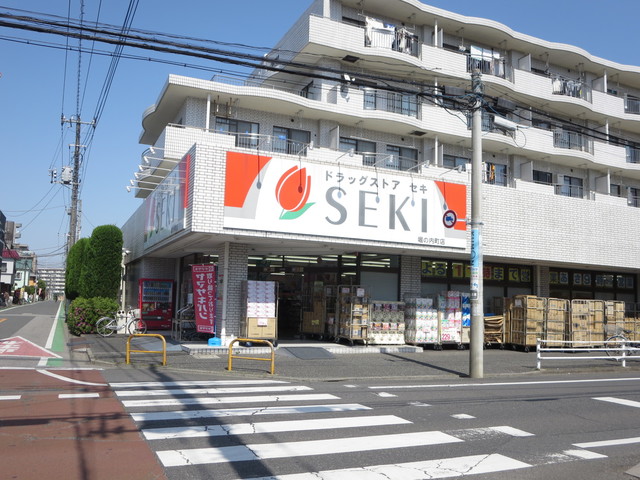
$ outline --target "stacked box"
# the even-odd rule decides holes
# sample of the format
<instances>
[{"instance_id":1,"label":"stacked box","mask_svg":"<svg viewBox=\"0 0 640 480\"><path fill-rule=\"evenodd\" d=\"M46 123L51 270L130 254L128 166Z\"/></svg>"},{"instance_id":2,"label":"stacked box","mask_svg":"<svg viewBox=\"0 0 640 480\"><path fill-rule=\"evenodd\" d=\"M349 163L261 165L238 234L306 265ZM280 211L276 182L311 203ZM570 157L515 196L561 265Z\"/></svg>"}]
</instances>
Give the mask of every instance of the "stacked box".
<instances>
[{"instance_id":1,"label":"stacked box","mask_svg":"<svg viewBox=\"0 0 640 480\"><path fill-rule=\"evenodd\" d=\"M605 326L604 322L605 314L605 302L602 300L572 300L571 305L571 317L569 325L569 336L571 341L578 342L584 342L577 345L577 347L585 347L601 345L605 337Z\"/></svg>"},{"instance_id":2,"label":"stacked box","mask_svg":"<svg viewBox=\"0 0 640 480\"><path fill-rule=\"evenodd\" d=\"M372 300L370 314L370 321L369 342L376 344L405 344L404 334L405 330L405 302L380 301Z\"/></svg>"},{"instance_id":3,"label":"stacked box","mask_svg":"<svg viewBox=\"0 0 640 480\"><path fill-rule=\"evenodd\" d=\"M405 304L405 329L404 334L405 342L409 344L434 344L439 342L439 333L438 312L434 305L433 298L425 298L411 297L406 299Z\"/></svg>"},{"instance_id":4,"label":"stacked box","mask_svg":"<svg viewBox=\"0 0 640 480\"><path fill-rule=\"evenodd\" d=\"M547 298L547 302L545 326L545 334L544 339L547 340L546 346L564 346L564 342L567 334L567 327L569 319L570 303L568 299Z\"/></svg>"},{"instance_id":5,"label":"stacked box","mask_svg":"<svg viewBox=\"0 0 640 480\"><path fill-rule=\"evenodd\" d=\"M462 296L461 292L455 291L449 291L444 295L439 298L440 304L444 303L444 309L440 316L440 342L445 343L451 342L462 343Z\"/></svg>"},{"instance_id":6,"label":"stacked box","mask_svg":"<svg viewBox=\"0 0 640 480\"><path fill-rule=\"evenodd\" d=\"M627 329L625 325L626 321L625 314L625 302L621 301L613 301L609 300L605 302L605 336L607 337L621 333L623 330Z\"/></svg>"},{"instance_id":7,"label":"stacked box","mask_svg":"<svg viewBox=\"0 0 640 480\"><path fill-rule=\"evenodd\" d=\"M489 343L504 343L504 316L500 315L500 316L484 316L484 342L488 344Z\"/></svg>"},{"instance_id":8,"label":"stacked box","mask_svg":"<svg viewBox=\"0 0 640 480\"><path fill-rule=\"evenodd\" d=\"M514 297L510 310L510 342L516 345L525 347L536 346L538 338L544 338L545 333L544 329L545 323L546 299L541 297L526 295L518 295Z\"/></svg>"}]
</instances>

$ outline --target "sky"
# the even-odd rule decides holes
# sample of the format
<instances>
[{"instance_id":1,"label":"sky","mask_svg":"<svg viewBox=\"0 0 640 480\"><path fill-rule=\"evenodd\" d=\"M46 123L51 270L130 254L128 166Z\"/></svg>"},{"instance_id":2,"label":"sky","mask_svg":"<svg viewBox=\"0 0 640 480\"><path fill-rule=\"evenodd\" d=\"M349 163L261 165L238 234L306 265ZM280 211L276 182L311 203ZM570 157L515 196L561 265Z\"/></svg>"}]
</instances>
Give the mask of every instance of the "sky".
<instances>
[{"instance_id":1,"label":"sky","mask_svg":"<svg viewBox=\"0 0 640 480\"><path fill-rule=\"evenodd\" d=\"M22 224L20 242L38 255L38 267L62 267L69 225L70 187L50 182L50 169L57 169L59 178L63 166L73 164L74 125L61 122L61 118L80 117L83 122L90 122L94 116L111 62L111 57L76 53L24 43L28 39L64 45L68 42L62 37L0 27L0 140L0 209L9 220ZM83 153L80 194L80 238L90 237L94 227L111 224L121 227L143 202L125 189L137 169L146 146L139 143L142 113L155 102L170 73L210 79L216 72L145 60L121 58L92 139ZM588 2L573 0L431 0L424 3L468 16L487 18L501 23L517 31L550 41L575 45L597 56L625 64L640 65L639 33L637 26L640 4L637 0L611 0L607 2ZM312 0L184 0L180 2L161 0L139 0L132 24L133 28L259 47L273 47L310 4ZM18 9L67 17L81 18L81 0L0 0L0 12L17 13L6 9ZM123 25L129 5L129 0L83 0L84 21ZM164 55L126 47L122 53L168 60L228 71L230 66L194 58ZM113 52L114 46L95 44L96 49ZM84 125L82 137L86 138L90 126ZM69 46L77 46L77 40L69 40Z\"/></svg>"}]
</instances>

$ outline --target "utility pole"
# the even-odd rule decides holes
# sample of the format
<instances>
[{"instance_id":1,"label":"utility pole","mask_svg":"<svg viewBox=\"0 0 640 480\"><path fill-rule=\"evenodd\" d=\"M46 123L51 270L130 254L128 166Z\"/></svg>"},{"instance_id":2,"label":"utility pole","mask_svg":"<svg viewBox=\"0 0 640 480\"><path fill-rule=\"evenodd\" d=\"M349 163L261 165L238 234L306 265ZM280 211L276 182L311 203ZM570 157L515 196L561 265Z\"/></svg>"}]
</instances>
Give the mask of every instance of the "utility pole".
<instances>
[{"instance_id":1,"label":"utility pole","mask_svg":"<svg viewBox=\"0 0 640 480\"><path fill-rule=\"evenodd\" d=\"M67 254L71 247L76 243L78 235L78 215L79 193L79 176L81 161L81 150L84 146L80 142L82 121L79 116L68 118L62 117L62 123L75 123L75 138L72 173L70 181L72 191L71 198L70 217L69 230L67 242ZM84 122L84 124L93 125L95 122Z\"/></svg>"},{"instance_id":2,"label":"utility pole","mask_svg":"<svg viewBox=\"0 0 640 480\"><path fill-rule=\"evenodd\" d=\"M483 298L483 266L482 243L482 222L481 218L482 206L482 118L483 86L479 70L475 69L472 74L472 90L474 98L472 121L471 212L471 256L470 260L471 274L470 294L471 312L470 343L470 378L483 378L484 315Z\"/></svg>"}]
</instances>

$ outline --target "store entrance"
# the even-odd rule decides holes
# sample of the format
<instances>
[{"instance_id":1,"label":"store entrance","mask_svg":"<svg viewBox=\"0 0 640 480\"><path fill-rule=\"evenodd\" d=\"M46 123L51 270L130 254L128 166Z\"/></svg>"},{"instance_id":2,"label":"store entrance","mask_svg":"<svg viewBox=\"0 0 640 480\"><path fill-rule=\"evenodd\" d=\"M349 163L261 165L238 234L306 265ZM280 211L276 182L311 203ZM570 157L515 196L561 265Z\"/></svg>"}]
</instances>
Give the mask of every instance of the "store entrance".
<instances>
[{"instance_id":1,"label":"store entrance","mask_svg":"<svg viewBox=\"0 0 640 480\"><path fill-rule=\"evenodd\" d=\"M298 339L310 337L309 333L303 330L303 319L311 314L324 317L324 311L317 311L324 300L325 287L339 284L338 269L330 265L315 265L310 266L289 268L271 268L259 267L250 271L250 279L265 281L274 281L278 283L278 316L277 335L279 339ZM316 337L321 337L323 332L311 332Z\"/></svg>"}]
</instances>

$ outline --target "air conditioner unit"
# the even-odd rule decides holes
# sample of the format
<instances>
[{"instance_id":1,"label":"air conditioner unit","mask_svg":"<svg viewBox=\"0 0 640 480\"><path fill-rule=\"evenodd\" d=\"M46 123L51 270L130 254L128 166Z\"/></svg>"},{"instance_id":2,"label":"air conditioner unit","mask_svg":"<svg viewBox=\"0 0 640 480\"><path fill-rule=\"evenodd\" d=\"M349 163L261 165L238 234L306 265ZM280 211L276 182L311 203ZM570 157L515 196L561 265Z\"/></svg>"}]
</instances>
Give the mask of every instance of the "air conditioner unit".
<instances>
[{"instance_id":1,"label":"air conditioner unit","mask_svg":"<svg viewBox=\"0 0 640 480\"><path fill-rule=\"evenodd\" d=\"M518 124L503 117L496 115L494 117L494 125L500 128L506 129L507 130L514 131L518 128Z\"/></svg>"}]
</instances>

